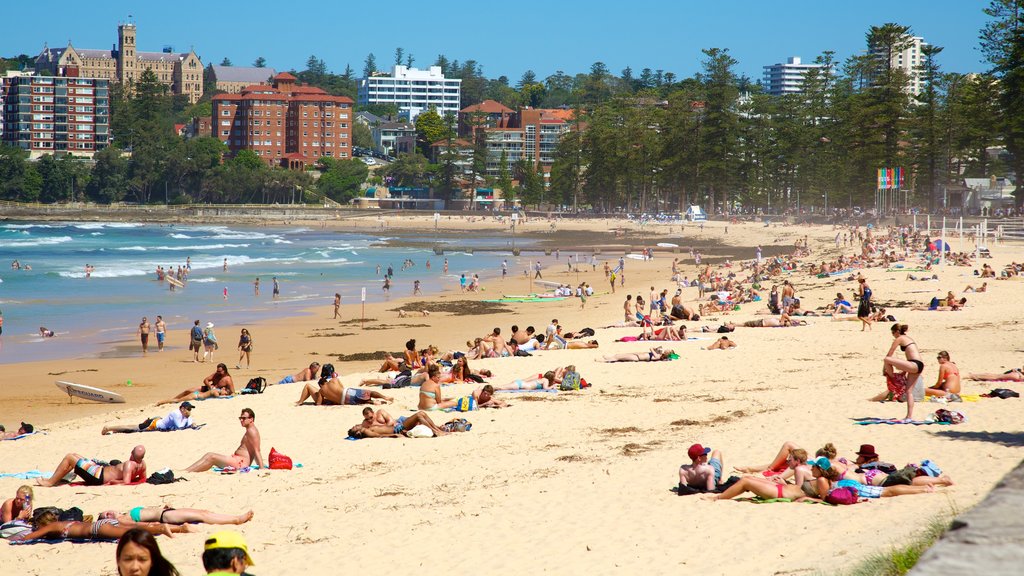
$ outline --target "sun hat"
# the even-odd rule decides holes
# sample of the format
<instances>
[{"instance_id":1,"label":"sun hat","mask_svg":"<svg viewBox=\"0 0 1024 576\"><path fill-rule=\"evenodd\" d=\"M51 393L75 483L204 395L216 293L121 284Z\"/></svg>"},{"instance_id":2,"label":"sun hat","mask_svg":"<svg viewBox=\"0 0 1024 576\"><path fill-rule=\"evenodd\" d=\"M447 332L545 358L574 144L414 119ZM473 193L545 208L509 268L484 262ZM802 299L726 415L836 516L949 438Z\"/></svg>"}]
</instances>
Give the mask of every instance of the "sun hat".
<instances>
[{"instance_id":1,"label":"sun hat","mask_svg":"<svg viewBox=\"0 0 1024 576\"><path fill-rule=\"evenodd\" d=\"M213 328L214 326L215 325L211 322L207 322L206 327L209 328Z\"/></svg>"},{"instance_id":2,"label":"sun hat","mask_svg":"<svg viewBox=\"0 0 1024 576\"><path fill-rule=\"evenodd\" d=\"M877 458L879 457L875 450L875 446L868 444L862 444L856 454L862 456L869 458Z\"/></svg>"}]
</instances>

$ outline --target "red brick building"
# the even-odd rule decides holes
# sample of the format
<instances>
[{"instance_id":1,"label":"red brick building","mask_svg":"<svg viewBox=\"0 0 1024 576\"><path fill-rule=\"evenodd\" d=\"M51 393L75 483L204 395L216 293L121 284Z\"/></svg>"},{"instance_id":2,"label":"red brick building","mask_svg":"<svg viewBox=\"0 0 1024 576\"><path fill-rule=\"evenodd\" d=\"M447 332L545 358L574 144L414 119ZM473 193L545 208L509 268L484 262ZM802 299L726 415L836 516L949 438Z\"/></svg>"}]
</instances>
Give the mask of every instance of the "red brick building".
<instances>
[{"instance_id":1,"label":"red brick building","mask_svg":"<svg viewBox=\"0 0 1024 576\"><path fill-rule=\"evenodd\" d=\"M219 94L213 98L212 125L213 135L225 143L232 154L245 150L251 150L270 165L301 169L314 163L321 157L348 158L352 156L351 139L353 115L353 102L350 98L330 95L321 89L297 84L295 76L283 71L272 78L272 85L250 85L237 94Z\"/></svg>"}]
</instances>

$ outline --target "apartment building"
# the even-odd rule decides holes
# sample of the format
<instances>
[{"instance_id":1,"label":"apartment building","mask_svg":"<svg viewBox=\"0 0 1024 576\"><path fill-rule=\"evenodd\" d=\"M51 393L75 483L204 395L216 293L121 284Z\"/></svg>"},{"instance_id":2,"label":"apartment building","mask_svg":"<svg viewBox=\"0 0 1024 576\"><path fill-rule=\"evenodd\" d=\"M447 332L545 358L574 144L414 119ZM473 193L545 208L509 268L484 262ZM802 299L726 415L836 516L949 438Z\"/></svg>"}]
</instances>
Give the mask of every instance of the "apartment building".
<instances>
[{"instance_id":1,"label":"apartment building","mask_svg":"<svg viewBox=\"0 0 1024 576\"><path fill-rule=\"evenodd\" d=\"M458 114L460 106L461 90L461 79L449 79L444 76L440 66L432 66L426 70L397 65L392 68L390 73L377 73L367 78L360 78L357 97L360 105L377 104L393 104L398 107L400 114L412 121L421 113L433 106L442 117L447 113Z\"/></svg>"},{"instance_id":2,"label":"apartment building","mask_svg":"<svg viewBox=\"0 0 1024 576\"><path fill-rule=\"evenodd\" d=\"M924 80L921 68L925 61L922 50L929 45L922 37L907 36L904 49L893 53L890 58L890 65L903 70L908 76L906 91L913 96L919 96L924 89ZM869 45L869 52L884 60L886 54L884 48Z\"/></svg>"},{"instance_id":3,"label":"apartment building","mask_svg":"<svg viewBox=\"0 0 1024 576\"><path fill-rule=\"evenodd\" d=\"M110 144L109 79L21 75L6 77L0 80L0 122L3 126L2 137L3 144L20 148L29 152L31 158L54 153L88 157Z\"/></svg>"},{"instance_id":4,"label":"apartment building","mask_svg":"<svg viewBox=\"0 0 1024 576\"><path fill-rule=\"evenodd\" d=\"M330 95L321 89L298 84L296 77L283 71L273 77L271 85L250 85L236 94L217 94L212 100L212 128L214 135L226 144L232 155L242 150L252 150L269 165L300 169L315 163L320 157L347 158L352 157L351 124L354 118L351 98Z\"/></svg>"},{"instance_id":5,"label":"apartment building","mask_svg":"<svg viewBox=\"0 0 1024 576\"><path fill-rule=\"evenodd\" d=\"M762 85L766 93L775 96L787 94L798 94L803 92L803 86L804 78L810 70L822 68L819 64L804 64L798 56L788 57L786 63L778 63L764 66Z\"/></svg>"},{"instance_id":6,"label":"apartment building","mask_svg":"<svg viewBox=\"0 0 1024 576\"><path fill-rule=\"evenodd\" d=\"M556 109L539 109L527 108L514 111L490 99L478 104L461 109L459 116L459 127L467 127L464 137L475 142L475 131L484 130L486 134L487 154L486 172L489 177L498 176L500 169L502 152L506 155L507 167L511 172L517 161L525 160L541 169L547 179L557 146L563 135L569 131L573 117L572 110Z\"/></svg>"},{"instance_id":7,"label":"apartment building","mask_svg":"<svg viewBox=\"0 0 1024 576\"><path fill-rule=\"evenodd\" d=\"M265 67L246 67L211 65L216 90L229 93L239 93L244 88L257 84L270 85L272 78L277 75L276 69Z\"/></svg>"},{"instance_id":8,"label":"apartment building","mask_svg":"<svg viewBox=\"0 0 1024 576\"><path fill-rule=\"evenodd\" d=\"M136 81L145 70L152 70L159 81L167 86L171 94L187 96L191 104L200 99L203 93L203 64L194 51L175 53L170 47L160 52L141 52L136 49L136 26L133 22L118 25L118 42L109 50L75 48L70 41L65 48L50 48L46 45L36 58L35 68L38 73L50 76L106 79L111 82L127 83Z\"/></svg>"}]
</instances>

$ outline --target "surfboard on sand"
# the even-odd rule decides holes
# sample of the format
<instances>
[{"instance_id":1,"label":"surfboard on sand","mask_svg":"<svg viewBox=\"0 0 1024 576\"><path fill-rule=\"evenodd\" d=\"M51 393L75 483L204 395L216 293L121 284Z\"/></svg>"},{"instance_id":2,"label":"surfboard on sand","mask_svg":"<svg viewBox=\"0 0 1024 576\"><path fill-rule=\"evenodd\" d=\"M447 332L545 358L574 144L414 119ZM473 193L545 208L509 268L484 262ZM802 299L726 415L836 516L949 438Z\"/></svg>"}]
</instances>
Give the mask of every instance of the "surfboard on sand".
<instances>
[{"instance_id":1,"label":"surfboard on sand","mask_svg":"<svg viewBox=\"0 0 1024 576\"><path fill-rule=\"evenodd\" d=\"M658 247L669 248L679 248L678 244L670 243L666 242L662 242L657 244Z\"/></svg>"},{"instance_id":2,"label":"surfboard on sand","mask_svg":"<svg viewBox=\"0 0 1024 576\"><path fill-rule=\"evenodd\" d=\"M627 254L626 257L630 259L639 260L645 260L644 256L643 256L639 254Z\"/></svg>"},{"instance_id":3,"label":"surfboard on sand","mask_svg":"<svg viewBox=\"0 0 1024 576\"><path fill-rule=\"evenodd\" d=\"M111 403L125 403L124 397L119 394L98 388L65 381L55 381L57 387L65 392L71 397L75 397L96 402Z\"/></svg>"},{"instance_id":4,"label":"surfboard on sand","mask_svg":"<svg viewBox=\"0 0 1024 576\"><path fill-rule=\"evenodd\" d=\"M183 288L184 284L180 281L175 278L168 276L167 275L166 279L170 284Z\"/></svg>"}]
</instances>

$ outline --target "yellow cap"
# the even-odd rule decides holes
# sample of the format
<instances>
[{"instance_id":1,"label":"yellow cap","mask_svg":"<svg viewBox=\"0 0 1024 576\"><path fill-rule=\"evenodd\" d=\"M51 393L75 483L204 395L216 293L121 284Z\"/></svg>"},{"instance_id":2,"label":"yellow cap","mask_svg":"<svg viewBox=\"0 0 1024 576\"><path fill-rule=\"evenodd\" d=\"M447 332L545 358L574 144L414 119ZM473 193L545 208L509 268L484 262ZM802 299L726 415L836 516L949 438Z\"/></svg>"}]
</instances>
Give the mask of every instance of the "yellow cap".
<instances>
[{"instance_id":1,"label":"yellow cap","mask_svg":"<svg viewBox=\"0 0 1024 576\"><path fill-rule=\"evenodd\" d=\"M205 542L204 550L238 548L245 552L247 565L252 566L255 564L249 553L246 541L240 533L232 531L223 531L212 534Z\"/></svg>"}]
</instances>

